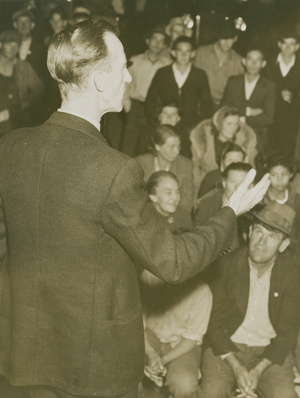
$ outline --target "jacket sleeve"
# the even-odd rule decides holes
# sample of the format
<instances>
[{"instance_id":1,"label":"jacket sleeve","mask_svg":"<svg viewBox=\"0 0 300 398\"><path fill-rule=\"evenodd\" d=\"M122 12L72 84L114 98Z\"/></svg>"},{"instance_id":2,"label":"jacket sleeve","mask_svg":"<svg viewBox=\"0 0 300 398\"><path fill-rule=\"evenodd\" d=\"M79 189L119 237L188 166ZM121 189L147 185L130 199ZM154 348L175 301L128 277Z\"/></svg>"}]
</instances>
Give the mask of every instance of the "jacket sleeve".
<instances>
[{"instance_id":1,"label":"jacket sleeve","mask_svg":"<svg viewBox=\"0 0 300 398\"><path fill-rule=\"evenodd\" d=\"M44 93L45 89L45 87L43 83L40 79L37 74L31 66L30 64L27 64L27 70L26 70L28 85L27 96L26 100L30 103L30 107L37 103L42 97Z\"/></svg>"},{"instance_id":2,"label":"jacket sleeve","mask_svg":"<svg viewBox=\"0 0 300 398\"><path fill-rule=\"evenodd\" d=\"M213 274L214 280L209 284L213 295L213 303L210 320L208 327L207 336L211 347L215 355L223 355L228 353L238 351L235 345L230 338L231 337L227 330L224 330L224 326L227 322L227 319L231 302L228 299L228 293L226 287L227 284L226 279L227 276L222 263L223 259L222 258L211 267L210 272L214 271Z\"/></svg>"},{"instance_id":3,"label":"jacket sleeve","mask_svg":"<svg viewBox=\"0 0 300 398\"><path fill-rule=\"evenodd\" d=\"M143 189L144 183L142 170L136 161L132 159L127 161L118 171L111 186L110 191L104 203L101 217L104 230L118 241L120 245L133 261L145 268L164 281L172 283L180 283L200 272L219 256L221 252L234 244L237 238L236 216L231 208L225 207L202 227L196 228L191 232L173 236L164 222L159 216Z\"/></svg>"},{"instance_id":4,"label":"jacket sleeve","mask_svg":"<svg viewBox=\"0 0 300 398\"><path fill-rule=\"evenodd\" d=\"M201 83L199 89L200 100L201 108L201 119L203 120L211 117L212 115L212 100L208 81L207 76L205 72L201 70L202 74Z\"/></svg>"},{"instance_id":5,"label":"jacket sleeve","mask_svg":"<svg viewBox=\"0 0 300 398\"><path fill-rule=\"evenodd\" d=\"M254 124L258 126L267 126L272 124L273 123L275 108L276 94L275 83L271 81L268 82L268 86L266 90L266 94L263 101L263 113L257 116L252 116L246 117L246 122L250 124Z\"/></svg>"},{"instance_id":6,"label":"jacket sleeve","mask_svg":"<svg viewBox=\"0 0 300 398\"><path fill-rule=\"evenodd\" d=\"M276 327L274 326L276 334L276 337L272 339L270 344L266 348L261 356L268 359L273 363L282 366L288 353L295 348L299 331L299 309L300 289L298 277L291 279L291 282L285 290L281 305L279 318L276 323Z\"/></svg>"},{"instance_id":7,"label":"jacket sleeve","mask_svg":"<svg viewBox=\"0 0 300 398\"><path fill-rule=\"evenodd\" d=\"M149 88L145 102L145 110L146 116L150 124L156 124L157 122L158 113L161 103L161 94L162 80L160 70L158 70L155 75Z\"/></svg>"}]
</instances>

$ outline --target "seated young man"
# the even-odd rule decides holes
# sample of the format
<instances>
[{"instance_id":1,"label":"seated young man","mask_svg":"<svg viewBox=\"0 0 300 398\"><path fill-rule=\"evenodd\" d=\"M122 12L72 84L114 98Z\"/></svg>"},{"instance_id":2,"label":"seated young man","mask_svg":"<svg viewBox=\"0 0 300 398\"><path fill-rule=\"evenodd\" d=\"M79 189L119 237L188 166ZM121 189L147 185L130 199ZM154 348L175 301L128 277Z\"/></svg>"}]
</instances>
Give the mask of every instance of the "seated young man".
<instances>
[{"instance_id":1,"label":"seated young man","mask_svg":"<svg viewBox=\"0 0 300 398\"><path fill-rule=\"evenodd\" d=\"M300 63L296 56L299 46L299 38L295 31L289 29L281 32L278 45L280 51L277 57L268 61L268 67L265 71L266 76L275 82L276 86L276 102L274 122L271 136L273 145L275 150L292 157L294 153L298 128L300 99L299 95L300 87Z\"/></svg>"},{"instance_id":2,"label":"seated young man","mask_svg":"<svg viewBox=\"0 0 300 398\"><path fill-rule=\"evenodd\" d=\"M228 166L232 163L236 163L240 162L244 163L248 163L248 158L246 154L245 150L238 145L229 141L223 152L221 156L221 161L220 168L211 171L206 174L201 183L200 188L198 192L198 198L202 197L213 189L216 188L222 188L222 173L226 168Z\"/></svg>"},{"instance_id":3,"label":"seated young man","mask_svg":"<svg viewBox=\"0 0 300 398\"><path fill-rule=\"evenodd\" d=\"M242 60L245 69L245 73L240 75L230 77L227 83L222 101L222 105L234 106L238 109L240 114L245 120L254 130L257 136L257 149L263 160L270 149L269 130L270 125L273 123L276 97L275 88L275 83L261 75L262 68L266 67L266 62L264 58L264 54L259 48L254 48L247 51L246 55Z\"/></svg>"},{"instance_id":4,"label":"seated young man","mask_svg":"<svg viewBox=\"0 0 300 398\"><path fill-rule=\"evenodd\" d=\"M145 104L146 115L150 124L155 125L161 105L166 101L173 101L178 103L182 121L183 134L182 139L182 154L191 158L191 151L189 137L189 132L202 120L211 116L212 112L212 102L207 77L205 72L193 66L191 62L195 54L193 41L189 38L185 36L180 36L174 41L172 54L176 61L173 64L160 69L156 73L149 88Z\"/></svg>"},{"instance_id":5,"label":"seated young man","mask_svg":"<svg viewBox=\"0 0 300 398\"><path fill-rule=\"evenodd\" d=\"M298 334L299 320L299 299L300 287L297 273L283 253L293 238L291 232L295 214L294 210L288 206L275 201L269 203L263 208L254 212L255 219L249 233L250 240L248 245L220 258L213 266L214 272L210 283L213 295L213 306L207 334L209 345L202 356L203 376L202 388L205 398L234 397L237 389L240 397L297 398L293 383L293 361L292 351L295 347Z\"/></svg>"},{"instance_id":6,"label":"seated young man","mask_svg":"<svg viewBox=\"0 0 300 398\"><path fill-rule=\"evenodd\" d=\"M194 212L193 217L193 221L195 226L199 226L201 225L220 210L222 207L226 206L230 198L233 193L244 180L247 174L252 167L251 165L244 163L239 162L235 163L233 162L227 166L222 175L222 188L216 188L209 192L198 200Z\"/></svg>"}]
</instances>

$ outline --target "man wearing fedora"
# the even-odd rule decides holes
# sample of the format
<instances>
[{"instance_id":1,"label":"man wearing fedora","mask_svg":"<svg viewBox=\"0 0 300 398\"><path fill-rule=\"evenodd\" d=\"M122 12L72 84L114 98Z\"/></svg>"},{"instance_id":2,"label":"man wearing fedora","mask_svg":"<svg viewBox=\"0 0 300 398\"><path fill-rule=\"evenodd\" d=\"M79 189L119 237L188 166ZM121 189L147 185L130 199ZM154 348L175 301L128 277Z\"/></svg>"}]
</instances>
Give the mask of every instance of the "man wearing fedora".
<instances>
[{"instance_id":1,"label":"man wearing fedora","mask_svg":"<svg viewBox=\"0 0 300 398\"><path fill-rule=\"evenodd\" d=\"M215 262L213 266L214 274L210 282L213 295L213 306L207 334L209 345L202 357L203 375L202 389L206 398L233 397L237 388L240 397L297 398L293 383L293 357L291 352L295 347L298 334L299 312L299 283L297 273L292 267L283 253L293 238L292 229L295 212L290 206L273 201L253 213L254 221L250 229L248 246L239 249Z\"/></svg>"}]
</instances>

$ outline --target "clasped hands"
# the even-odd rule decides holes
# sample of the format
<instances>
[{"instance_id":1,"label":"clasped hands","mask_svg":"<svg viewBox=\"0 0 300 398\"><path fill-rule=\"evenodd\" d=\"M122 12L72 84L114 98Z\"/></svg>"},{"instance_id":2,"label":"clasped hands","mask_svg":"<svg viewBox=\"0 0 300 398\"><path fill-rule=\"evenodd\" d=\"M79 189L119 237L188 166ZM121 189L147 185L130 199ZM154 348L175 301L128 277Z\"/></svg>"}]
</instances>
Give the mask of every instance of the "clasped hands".
<instances>
[{"instance_id":1,"label":"clasped hands","mask_svg":"<svg viewBox=\"0 0 300 398\"><path fill-rule=\"evenodd\" d=\"M144 369L144 372L147 377L154 382L157 386L162 387L163 385L163 377L166 375L167 371L166 367L164 365L163 357L162 359L155 351L151 355L147 355L147 364Z\"/></svg>"},{"instance_id":2,"label":"clasped hands","mask_svg":"<svg viewBox=\"0 0 300 398\"><path fill-rule=\"evenodd\" d=\"M236 398L255 398L258 396L255 392L261 375L258 369L254 368L249 371L242 365L239 366L239 367L235 369L234 373L235 377L238 387L237 392L239 393Z\"/></svg>"}]
</instances>

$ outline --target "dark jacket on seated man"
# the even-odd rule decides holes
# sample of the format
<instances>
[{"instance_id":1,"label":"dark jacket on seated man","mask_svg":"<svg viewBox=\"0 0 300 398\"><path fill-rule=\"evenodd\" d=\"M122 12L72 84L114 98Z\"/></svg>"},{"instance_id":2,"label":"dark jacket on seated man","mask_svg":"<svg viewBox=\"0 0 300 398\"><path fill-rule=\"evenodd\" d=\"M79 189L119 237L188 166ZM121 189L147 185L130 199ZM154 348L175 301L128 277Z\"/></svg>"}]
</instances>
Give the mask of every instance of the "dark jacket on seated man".
<instances>
[{"instance_id":1,"label":"dark jacket on seated man","mask_svg":"<svg viewBox=\"0 0 300 398\"><path fill-rule=\"evenodd\" d=\"M214 298L214 303L207 335L212 348L215 355L222 355L232 351L236 351L236 347L230 338L242 324L246 314L249 297L249 279L250 271L248 259L248 247L243 247L223 257L213 265L219 270L214 274L218 276L211 285ZM269 306L268 311L271 323L276 333L276 337L271 342L265 349L263 357L269 358L272 362L282 365L288 352L295 347L298 334L299 300L300 285L296 272L286 261L286 256L282 254L277 257L271 276L269 296Z\"/></svg>"}]
</instances>

